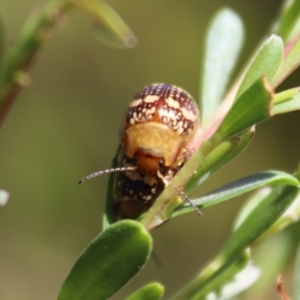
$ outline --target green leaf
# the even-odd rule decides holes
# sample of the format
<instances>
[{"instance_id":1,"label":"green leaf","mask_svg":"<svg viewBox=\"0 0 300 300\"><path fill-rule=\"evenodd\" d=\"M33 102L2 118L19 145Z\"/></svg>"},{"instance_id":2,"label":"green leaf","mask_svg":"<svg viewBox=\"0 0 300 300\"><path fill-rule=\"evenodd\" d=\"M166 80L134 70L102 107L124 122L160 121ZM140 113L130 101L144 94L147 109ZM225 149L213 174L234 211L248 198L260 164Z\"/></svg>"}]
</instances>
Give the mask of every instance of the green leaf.
<instances>
[{"instance_id":1,"label":"green leaf","mask_svg":"<svg viewBox=\"0 0 300 300\"><path fill-rule=\"evenodd\" d=\"M250 129L241 136L230 139L220 144L208 154L193 175L186 185L184 191L187 193L194 189L197 186L201 184L208 178L216 171L242 152L248 145L252 139L255 130Z\"/></svg>"},{"instance_id":2,"label":"green leaf","mask_svg":"<svg viewBox=\"0 0 300 300\"><path fill-rule=\"evenodd\" d=\"M299 88L295 88L280 93L275 95L274 100L274 105L272 111L272 115L275 115L294 111L300 109L300 95Z\"/></svg>"},{"instance_id":3,"label":"green leaf","mask_svg":"<svg viewBox=\"0 0 300 300\"><path fill-rule=\"evenodd\" d=\"M246 216L238 227L234 231L229 238L221 251L218 255L183 291L179 293L179 297L173 299L202 299L197 293L195 296L195 292L205 290L213 280L222 274L226 275L229 269L234 267L235 261L242 259L245 254L246 249L264 232L272 225L296 198L299 193L299 187L280 185L260 201L254 209ZM297 172L296 177L300 177L300 172Z\"/></svg>"},{"instance_id":4,"label":"green leaf","mask_svg":"<svg viewBox=\"0 0 300 300\"><path fill-rule=\"evenodd\" d=\"M222 299L222 286L224 286L224 283L232 280L235 275L245 268L248 263L250 259L250 254L245 251L240 255L233 261L228 261L219 269L211 276L210 276L208 280L203 283L199 285L199 290L192 296L187 299L193 300L204 299L204 297L209 295L210 299L218 299L216 300ZM201 277L199 275L199 280Z\"/></svg>"},{"instance_id":5,"label":"green leaf","mask_svg":"<svg viewBox=\"0 0 300 300\"><path fill-rule=\"evenodd\" d=\"M231 152L235 150L239 146L240 140L239 138L234 138L220 144L208 154L193 175L185 187L185 192L187 193L194 189L197 186L201 184L216 170L227 161L226 157L227 158Z\"/></svg>"},{"instance_id":6,"label":"green leaf","mask_svg":"<svg viewBox=\"0 0 300 300\"><path fill-rule=\"evenodd\" d=\"M245 177L238 180L230 183L213 191L206 195L196 199L192 200L197 207L202 208L214 205L233 198L261 187L268 185L272 185L283 184L292 186L296 187L299 185L299 181L293 176L284 172L276 171L267 171ZM178 207L172 212L172 217L174 217L194 210L188 203L184 203L184 204Z\"/></svg>"},{"instance_id":7,"label":"green leaf","mask_svg":"<svg viewBox=\"0 0 300 300\"><path fill-rule=\"evenodd\" d=\"M280 36L282 37L284 41L287 41L293 31L295 26L299 20L300 12L300 1L298 0L294 0L290 1L285 1L284 6L282 7L280 16L278 22L275 27L274 31Z\"/></svg>"},{"instance_id":8,"label":"green leaf","mask_svg":"<svg viewBox=\"0 0 300 300\"><path fill-rule=\"evenodd\" d=\"M164 287L159 283L152 283L143 287L137 291L125 300L158 300L162 298L164 291Z\"/></svg>"},{"instance_id":9,"label":"green leaf","mask_svg":"<svg viewBox=\"0 0 300 300\"><path fill-rule=\"evenodd\" d=\"M236 138L240 140L240 141L237 147L227 154L229 155L223 158L223 160L217 163L212 170L214 171L221 167L222 166L228 163L244 151L248 146L252 140L254 136L255 131L255 127L253 126L241 135L234 137Z\"/></svg>"},{"instance_id":10,"label":"green leaf","mask_svg":"<svg viewBox=\"0 0 300 300\"><path fill-rule=\"evenodd\" d=\"M267 186L267 187L262 188L257 191L253 194L250 197L245 203L240 210L235 221L234 220L233 228L236 229L250 214L263 199L272 191L271 187Z\"/></svg>"},{"instance_id":11,"label":"green leaf","mask_svg":"<svg viewBox=\"0 0 300 300\"><path fill-rule=\"evenodd\" d=\"M277 71L271 82L273 87L277 86L287 78L295 69L299 67L300 63L300 37L296 36L285 48L285 54L284 58L280 67Z\"/></svg>"},{"instance_id":12,"label":"green leaf","mask_svg":"<svg viewBox=\"0 0 300 300\"><path fill-rule=\"evenodd\" d=\"M277 219L278 219L297 197L299 193L299 187L291 185L280 185L273 189L273 191L262 200L234 231L223 248L219 256L226 261L227 260L232 258L248 247L270 227L274 224Z\"/></svg>"},{"instance_id":13,"label":"green leaf","mask_svg":"<svg viewBox=\"0 0 300 300\"><path fill-rule=\"evenodd\" d=\"M263 45L256 55L247 72L242 82L238 91L236 99L238 101L241 96L254 85L254 83L264 76L266 76L268 82L272 82L271 81L278 69L281 64L283 57L283 52L284 46L281 38L273 34Z\"/></svg>"},{"instance_id":14,"label":"green leaf","mask_svg":"<svg viewBox=\"0 0 300 300\"><path fill-rule=\"evenodd\" d=\"M299 242L296 256L295 270L294 273L294 300L300 300L300 244Z\"/></svg>"},{"instance_id":15,"label":"green leaf","mask_svg":"<svg viewBox=\"0 0 300 300\"><path fill-rule=\"evenodd\" d=\"M0 207L4 206L7 202L9 198L9 194L8 192L4 190L0 190Z\"/></svg>"},{"instance_id":16,"label":"green leaf","mask_svg":"<svg viewBox=\"0 0 300 300\"><path fill-rule=\"evenodd\" d=\"M275 94L273 104L276 105L285 102L289 101L298 94L300 90L299 87L295 87L297 88L292 88Z\"/></svg>"},{"instance_id":17,"label":"green leaf","mask_svg":"<svg viewBox=\"0 0 300 300\"><path fill-rule=\"evenodd\" d=\"M233 268L237 258L268 228L272 225L291 203L299 193L299 190L297 181L293 176L283 174L283 181L281 182L281 175L278 174L279 183L290 183L297 186L280 186L274 189L274 191L262 199L241 222L240 224L230 237L225 246L215 260L206 267L197 278L192 281L183 291L179 293L179 297L173 299L201 299L207 294L207 290L212 291L214 288L208 288L214 280L220 280L221 275L228 279L227 275L229 276L228 272ZM265 173L266 179L270 176ZM221 297L219 293L217 297ZM216 289L217 285L213 287Z\"/></svg>"},{"instance_id":18,"label":"green leaf","mask_svg":"<svg viewBox=\"0 0 300 300\"><path fill-rule=\"evenodd\" d=\"M202 123L205 124L209 121L221 103L224 92L229 80L241 49L244 38L244 30L242 21L236 13L229 9L225 8L216 13L209 27L206 38L202 80L202 95L200 96L201 102Z\"/></svg>"},{"instance_id":19,"label":"green leaf","mask_svg":"<svg viewBox=\"0 0 300 300\"><path fill-rule=\"evenodd\" d=\"M237 134L262 121L270 117L270 110L272 106L272 98L273 94L265 77L262 77L252 84L239 98L235 103L223 121L221 125L216 134L221 139L225 139Z\"/></svg>"},{"instance_id":20,"label":"green leaf","mask_svg":"<svg viewBox=\"0 0 300 300\"><path fill-rule=\"evenodd\" d=\"M267 230L261 235L255 243L260 243L267 238L272 235L282 230L288 226L299 221L300 217L300 197L298 196L291 205L277 221Z\"/></svg>"},{"instance_id":21,"label":"green leaf","mask_svg":"<svg viewBox=\"0 0 300 300\"><path fill-rule=\"evenodd\" d=\"M111 6L106 3L102 1L92 0L73 0L72 3L85 10L95 19L95 26L98 39L102 42L112 46L124 48L131 48L135 46L137 42L137 39L132 31L118 14Z\"/></svg>"},{"instance_id":22,"label":"green leaf","mask_svg":"<svg viewBox=\"0 0 300 300\"><path fill-rule=\"evenodd\" d=\"M95 238L79 258L66 279L59 293L58 300L97 300L106 299L114 294L136 274L144 266L150 255L152 247L152 240L150 235L140 223L130 220L123 220L112 225Z\"/></svg>"},{"instance_id":23,"label":"green leaf","mask_svg":"<svg viewBox=\"0 0 300 300\"><path fill-rule=\"evenodd\" d=\"M188 190L191 190L195 185L204 181L210 173L206 173L211 166L215 171L222 162L225 163L228 156L226 155L232 155L233 151L235 147L239 148L238 146L240 137L238 137L222 145L213 153L211 157L208 156L216 148L218 148L220 141L216 139L206 141L192 156L183 167L176 175L162 193L156 200L149 211L144 214L140 219L140 220L148 230L150 230L158 226L170 218L174 210L177 206L181 205L182 201L178 196L178 188L184 187L193 176L192 182L188 186ZM246 138L247 134L245 132L245 139L240 142L241 147L240 151L246 147L247 142L250 138L251 134ZM203 169L200 168L207 156L207 161L203 166ZM195 171L200 174L194 177ZM239 153L235 149L236 155ZM216 158L216 162L212 161Z\"/></svg>"},{"instance_id":24,"label":"green leaf","mask_svg":"<svg viewBox=\"0 0 300 300\"><path fill-rule=\"evenodd\" d=\"M210 300L226 300L231 299L247 289L253 285L258 279L260 275L260 269L251 263L248 264L241 272L237 273L231 281L226 282L226 277L229 277L231 272L234 273L239 270L239 261L237 261L224 272L221 288L214 293L209 294Z\"/></svg>"},{"instance_id":25,"label":"green leaf","mask_svg":"<svg viewBox=\"0 0 300 300\"><path fill-rule=\"evenodd\" d=\"M228 261L219 269L214 268L218 265L218 262L214 262L211 264L185 287L171 299L174 300L189 299L187 300L209 299L213 300L216 299L220 300L228 294L228 290L223 289L224 283L232 282L235 278L236 274L240 273L247 265L250 259L250 255L248 251L244 251L244 252L237 256L234 260ZM253 283L250 277L248 282Z\"/></svg>"}]
</instances>

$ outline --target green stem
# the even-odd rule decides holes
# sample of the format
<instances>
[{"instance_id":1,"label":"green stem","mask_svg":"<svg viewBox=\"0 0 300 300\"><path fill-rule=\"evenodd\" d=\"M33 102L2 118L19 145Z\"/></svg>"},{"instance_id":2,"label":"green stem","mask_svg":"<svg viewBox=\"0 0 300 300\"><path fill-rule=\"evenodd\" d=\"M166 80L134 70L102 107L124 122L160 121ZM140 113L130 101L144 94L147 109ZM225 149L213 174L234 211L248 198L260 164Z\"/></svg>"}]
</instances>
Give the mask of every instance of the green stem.
<instances>
[{"instance_id":1,"label":"green stem","mask_svg":"<svg viewBox=\"0 0 300 300\"><path fill-rule=\"evenodd\" d=\"M220 140L213 137L202 145L200 149L197 150L184 166L172 180L168 186L158 198L153 205L145 215L143 215L140 221L148 230L150 230L158 226L168 219L173 211L178 205L182 203L182 199L179 200L178 193L174 187L180 190L183 190L185 185L190 179L199 166L207 155L220 144Z\"/></svg>"},{"instance_id":2,"label":"green stem","mask_svg":"<svg viewBox=\"0 0 300 300\"><path fill-rule=\"evenodd\" d=\"M73 5L68 1L62 0L60 1L54 1L49 4L41 11L34 13L27 21L11 48L6 51L3 58L2 67L0 75L0 126L1 126L21 89L29 83L27 71L31 64L36 53L50 36L51 31L62 19L63 14Z\"/></svg>"}]
</instances>

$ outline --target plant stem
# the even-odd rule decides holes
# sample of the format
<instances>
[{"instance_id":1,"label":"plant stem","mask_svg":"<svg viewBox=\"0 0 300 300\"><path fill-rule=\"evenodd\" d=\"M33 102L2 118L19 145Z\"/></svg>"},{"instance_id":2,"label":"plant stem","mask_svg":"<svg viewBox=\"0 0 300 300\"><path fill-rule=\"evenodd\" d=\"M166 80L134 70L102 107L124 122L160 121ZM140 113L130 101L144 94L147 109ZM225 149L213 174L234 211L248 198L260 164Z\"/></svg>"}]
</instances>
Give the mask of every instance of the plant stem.
<instances>
[{"instance_id":1,"label":"plant stem","mask_svg":"<svg viewBox=\"0 0 300 300\"><path fill-rule=\"evenodd\" d=\"M44 43L47 40L51 37L50 33L62 19L63 15L72 5L69 1L63 0L58 1L54 1L49 4L42 10L31 15L22 29L11 48L6 51L3 58L2 67L0 75L0 126L2 125L19 92L20 92L22 88L27 86L30 81L27 71L32 63L37 51Z\"/></svg>"}]
</instances>

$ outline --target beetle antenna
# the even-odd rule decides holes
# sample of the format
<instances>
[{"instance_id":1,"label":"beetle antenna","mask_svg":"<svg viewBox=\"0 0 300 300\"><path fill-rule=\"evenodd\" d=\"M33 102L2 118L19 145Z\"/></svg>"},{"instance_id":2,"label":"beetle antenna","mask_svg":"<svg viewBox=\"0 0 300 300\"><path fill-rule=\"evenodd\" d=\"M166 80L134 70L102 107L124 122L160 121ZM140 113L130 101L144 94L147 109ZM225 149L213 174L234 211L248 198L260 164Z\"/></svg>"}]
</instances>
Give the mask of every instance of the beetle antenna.
<instances>
[{"instance_id":1,"label":"beetle antenna","mask_svg":"<svg viewBox=\"0 0 300 300\"><path fill-rule=\"evenodd\" d=\"M170 185L174 188L178 195L183 200L191 205L199 216L202 217L203 217L203 215L199 208L191 201L185 193L173 184L164 176L158 170L157 176L158 174L158 177L162 179L162 180L166 186Z\"/></svg>"},{"instance_id":2,"label":"beetle antenna","mask_svg":"<svg viewBox=\"0 0 300 300\"><path fill-rule=\"evenodd\" d=\"M123 172L130 171L134 171L138 168L135 166L129 166L125 167L121 167L108 169L95 172L85 177L78 182L78 184L80 184L84 182L99 176L116 172Z\"/></svg>"},{"instance_id":3,"label":"beetle antenna","mask_svg":"<svg viewBox=\"0 0 300 300\"><path fill-rule=\"evenodd\" d=\"M184 192L180 190L175 186L172 183L172 186L177 192L181 198L192 206L196 212L200 217L203 217L203 215L199 208L192 202Z\"/></svg>"}]
</instances>

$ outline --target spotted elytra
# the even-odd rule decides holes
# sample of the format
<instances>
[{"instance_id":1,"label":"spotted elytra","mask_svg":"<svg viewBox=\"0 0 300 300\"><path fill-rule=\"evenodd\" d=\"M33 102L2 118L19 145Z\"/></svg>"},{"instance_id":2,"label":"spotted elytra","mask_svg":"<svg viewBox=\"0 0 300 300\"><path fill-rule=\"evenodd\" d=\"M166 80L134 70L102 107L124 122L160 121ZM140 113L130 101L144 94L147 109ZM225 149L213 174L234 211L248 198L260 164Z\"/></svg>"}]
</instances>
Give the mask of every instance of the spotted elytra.
<instances>
[{"instance_id":1,"label":"spotted elytra","mask_svg":"<svg viewBox=\"0 0 300 300\"><path fill-rule=\"evenodd\" d=\"M187 148L200 125L200 121L198 107L190 95L180 88L173 85L160 83L146 86L137 94L129 105L123 129L122 150L119 156L117 168L96 172L82 179L80 183L97 176L114 172L118 172L115 181L114 195L115 199L114 210L118 219L131 218L135 219L141 214L148 210L163 190L165 186L182 167L188 158ZM183 193L174 187L182 198L191 203ZM199 210L195 207L196 211L201 214Z\"/></svg>"}]
</instances>

